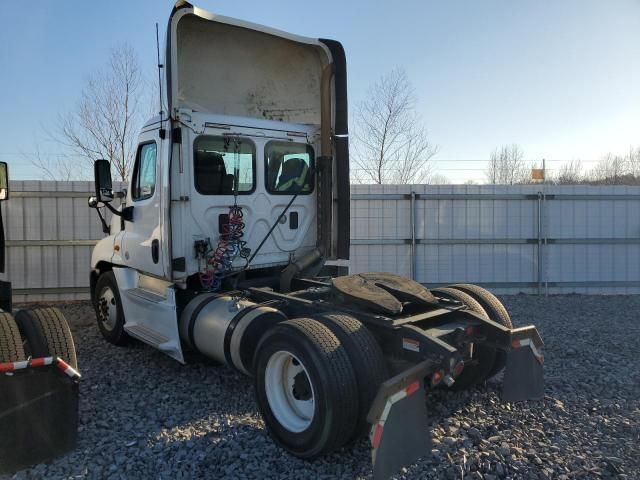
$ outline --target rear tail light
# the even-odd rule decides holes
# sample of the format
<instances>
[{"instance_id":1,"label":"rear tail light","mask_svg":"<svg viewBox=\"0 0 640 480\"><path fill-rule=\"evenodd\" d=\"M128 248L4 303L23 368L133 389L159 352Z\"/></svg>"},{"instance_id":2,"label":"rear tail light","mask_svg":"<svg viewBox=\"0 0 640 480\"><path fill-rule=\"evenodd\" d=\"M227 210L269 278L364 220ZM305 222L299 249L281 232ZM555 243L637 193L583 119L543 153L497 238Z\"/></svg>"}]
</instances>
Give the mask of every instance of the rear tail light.
<instances>
[{"instance_id":1,"label":"rear tail light","mask_svg":"<svg viewBox=\"0 0 640 480\"><path fill-rule=\"evenodd\" d=\"M444 372L443 370L439 370L435 372L434 372L431 377L431 382L432 386L435 386L439 384L443 380L444 376Z\"/></svg>"},{"instance_id":2,"label":"rear tail light","mask_svg":"<svg viewBox=\"0 0 640 480\"><path fill-rule=\"evenodd\" d=\"M452 373L454 378L459 376L462 372L464 368L464 361L459 361L455 366L453 369Z\"/></svg>"}]
</instances>

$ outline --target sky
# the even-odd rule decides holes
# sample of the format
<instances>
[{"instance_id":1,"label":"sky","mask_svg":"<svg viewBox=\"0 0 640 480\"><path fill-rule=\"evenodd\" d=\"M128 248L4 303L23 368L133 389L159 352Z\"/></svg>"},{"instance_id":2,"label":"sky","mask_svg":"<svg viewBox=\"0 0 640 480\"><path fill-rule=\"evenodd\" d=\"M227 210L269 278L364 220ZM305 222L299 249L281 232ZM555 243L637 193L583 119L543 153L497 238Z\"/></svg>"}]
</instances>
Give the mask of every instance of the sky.
<instances>
[{"instance_id":1,"label":"sky","mask_svg":"<svg viewBox=\"0 0 640 480\"><path fill-rule=\"evenodd\" d=\"M417 108L439 153L433 159L435 171L455 182L482 180L485 163L494 149L505 144L519 144L528 160L546 159L551 170L567 160L582 159L588 167L607 153L626 153L631 146L640 146L640 0L484 0L413 0L389 2L354 0L327 0L323 2L202 0L196 5L211 11L310 37L334 38L342 42L347 53L350 106L360 103L375 80L396 67L404 68L417 93ZM30 0L26 9L19 2L0 10L0 160L9 161L13 179L39 178L40 174L26 159L38 143L43 152L60 153L63 148L50 139L60 115L73 109L88 75L103 68L111 48L126 41L139 53L146 76L152 80L156 74L155 23L164 31L173 2L169 0L112 0L105 2Z\"/></svg>"}]
</instances>

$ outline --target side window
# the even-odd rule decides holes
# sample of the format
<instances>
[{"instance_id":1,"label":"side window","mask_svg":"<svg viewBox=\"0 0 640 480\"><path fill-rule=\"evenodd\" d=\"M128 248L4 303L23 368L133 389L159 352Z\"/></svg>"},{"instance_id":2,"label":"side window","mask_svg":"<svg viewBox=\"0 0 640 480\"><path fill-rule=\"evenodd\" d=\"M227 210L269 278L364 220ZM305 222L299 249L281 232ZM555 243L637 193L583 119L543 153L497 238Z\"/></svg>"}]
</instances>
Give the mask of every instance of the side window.
<instances>
[{"instance_id":1,"label":"side window","mask_svg":"<svg viewBox=\"0 0 640 480\"><path fill-rule=\"evenodd\" d=\"M154 195L156 180L156 161L157 147L155 143L142 144L139 148L135 166L132 190L132 200L141 200L150 198Z\"/></svg>"},{"instance_id":2,"label":"side window","mask_svg":"<svg viewBox=\"0 0 640 480\"><path fill-rule=\"evenodd\" d=\"M311 171L314 159L314 152L310 145L298 143L270 141L265 147L266 177L266 186L268 191L273 194L290 194L294 193L309 194L313 189Z\"/></svg>"},{"instance_id":3,"label":"side window","mask_svg":"<svg viewBox=\"0 0 640 480\"><path fill-rule=\"evenodd\" d=\"M255 188L255 146L250 140L242 138L231 138L208 136L199 136L194 143L194 179L196 190L203 195L232 195L237 187L238 194L247 194L253 192Z\"/></svg>"}]
</instances>

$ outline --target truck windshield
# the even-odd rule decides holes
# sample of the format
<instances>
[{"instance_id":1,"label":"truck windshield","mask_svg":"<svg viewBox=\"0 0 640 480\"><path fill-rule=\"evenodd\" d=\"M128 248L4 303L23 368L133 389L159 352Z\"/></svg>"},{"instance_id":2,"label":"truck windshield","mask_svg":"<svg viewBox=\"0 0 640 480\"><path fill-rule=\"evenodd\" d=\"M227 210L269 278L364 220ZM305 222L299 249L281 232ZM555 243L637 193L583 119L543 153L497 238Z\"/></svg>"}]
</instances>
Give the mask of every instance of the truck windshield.
<instances>
[{"instance_id":1,"label":"truck windshield","mask_svg":"<svg viewBox=\"0 0 640 480\"><path fill-rule=\"evenodd\" d=\"M246 138L235 138L208 136L198 136L194 143L194 178L196 190L203 195L232 195L237 184L238 194L244 194L251 193L255 187L255 144Z\"/></svg>"},{"instance_id":2,"label":"truck windshield","mask_svg":"<svg viewBox=\"0 0 640 480\"><path fill-rule=\"evenodd\" d=\"M312 185L310 171L313 165L314 153L312 147L306 144L287 142L271 141L265 146L266 178L266 186L268 191L273 194L289 194L294 193L307 194L312 192Z\"/></svg>"}]
</instances>

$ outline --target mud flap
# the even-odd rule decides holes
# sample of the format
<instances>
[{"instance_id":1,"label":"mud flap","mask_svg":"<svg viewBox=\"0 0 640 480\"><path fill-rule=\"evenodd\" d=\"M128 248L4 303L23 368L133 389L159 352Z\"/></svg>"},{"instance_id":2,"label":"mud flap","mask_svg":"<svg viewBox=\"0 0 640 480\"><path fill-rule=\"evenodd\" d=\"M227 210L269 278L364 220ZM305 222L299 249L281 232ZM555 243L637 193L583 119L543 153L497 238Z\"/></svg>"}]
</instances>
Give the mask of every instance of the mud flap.
<instances>
[{"instance_id":1,"label":"mud flap","mask_svg":"<svg viewBox=\"0 0 640 480\"><path fill-rule=\"evenodd\" d=\"M0 474L11 473L36 463L44 463L74 448L77 442L78 428L79 374L60 359L49 357L20 362L0 364L0 435Z\"/></svg>"},{"instance_id":2,"label":"mud flap","mask_svg":"<svg viewBox=\"0 0 640 480\"><path fill-rule=\"evenodd\" d=\"M514 402L528 400L538 400L542 398L544 394L544 385L543 368L544 358L531 339L513 341L512 349L508 351L506 367L503 381L502 400L510 402Z\"/></svg>"},{"instance_id":3,"label":"mud flap","mask_svg":"<svg viewBox=\"0 0 640 480\"><path fill-rule=\"evenodd\" d=\"M11 283L4 281L0 281L0 311L4 311L10 313L12 312L12 292Z\"/></svg>"},{"instance_id":4,"label":"mud flap","mask_svg":"<svg viewBox=\"0 0 640 480\"><path fill-rule=\"evenodd\" d=\"M403 374L401 378L395 377L384 383L380 390L367 417L372 425L370 436L372 449L373 479L378 480L383 480L398 472L402 467L410 465L431 451L432 444L431 433L427 424L426 397L423 382L424 369L414 367ZM425 367L421 364L416 367Z\"/></svg>"}]
</instances>

